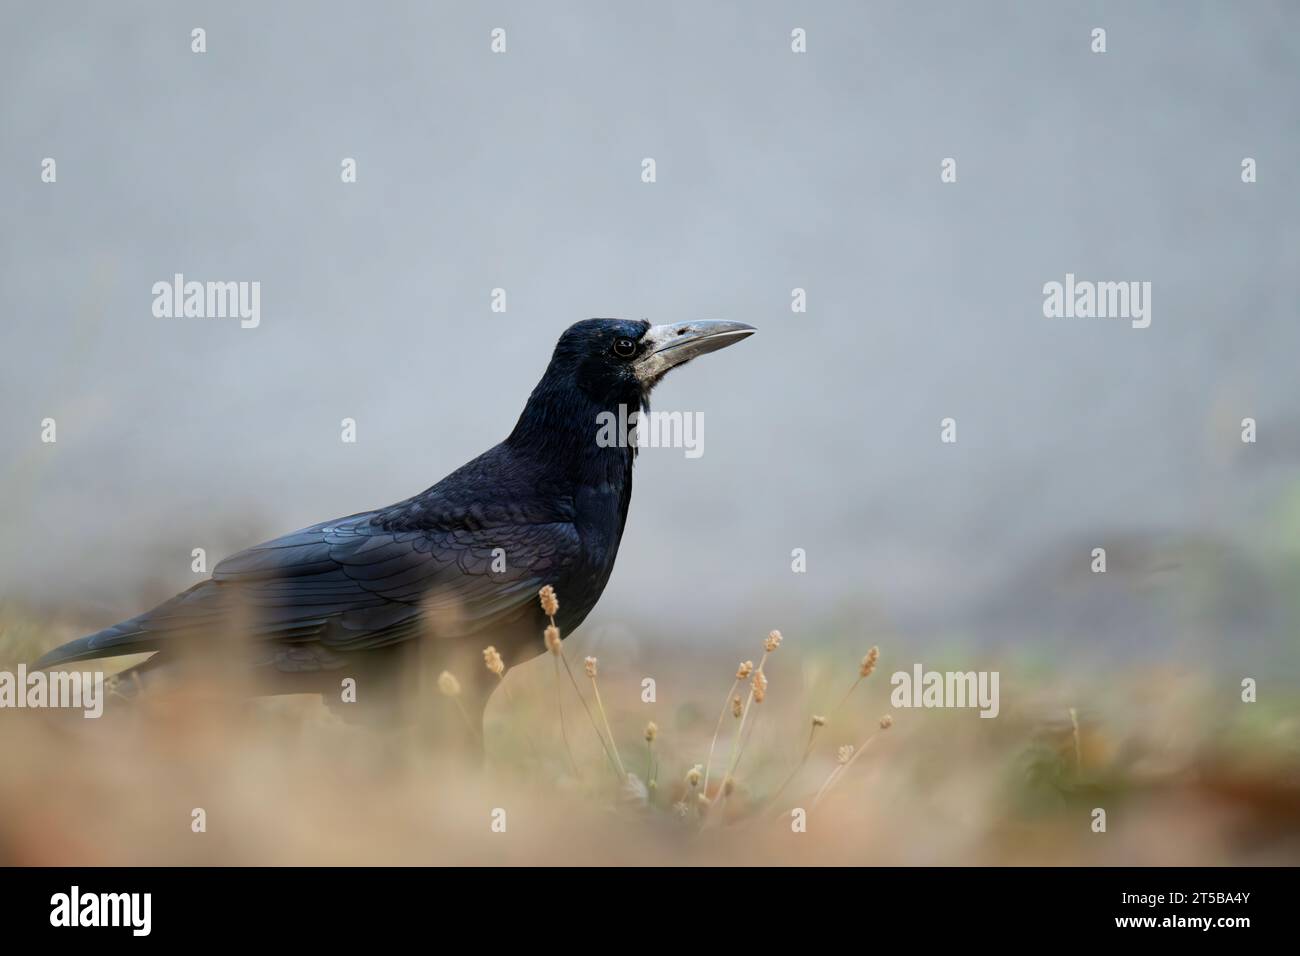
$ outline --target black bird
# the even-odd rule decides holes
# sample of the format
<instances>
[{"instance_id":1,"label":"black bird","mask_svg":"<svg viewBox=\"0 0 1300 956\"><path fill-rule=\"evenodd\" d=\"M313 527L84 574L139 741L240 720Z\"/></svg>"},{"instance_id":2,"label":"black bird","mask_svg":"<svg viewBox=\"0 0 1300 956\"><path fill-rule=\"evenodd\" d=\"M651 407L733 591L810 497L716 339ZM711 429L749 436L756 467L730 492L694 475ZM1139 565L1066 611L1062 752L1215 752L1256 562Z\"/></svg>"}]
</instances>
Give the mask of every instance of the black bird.
<instances>
[{"instance_id":1,"label":"black bird","mask_svg":"<svg viewBox=\"0 0 1300 956\"><path fill-rule=\"evenodd\" d=\"M480 715L493 681L479 654L493 644L512 665L544 651L538 589L553 584L561 602L556 624L568 636L593 609L611 575L629 509L635 446L598 441L602 413L648 409L649 393L670 369L751 335L753 327L736 322L702 321L653 326L644 321L591 318L566 329L510 436L423 492L387 507L317 524L235 554L216 565L212 577L137 617L53 649L34 665L43 668L96 658L152 652L153 656L127 671L117 686L128 693L166 674L231 675L256 681L253 693L320 692L331 704L340 702L343 678L354 678L357 701L410 699L413 651L436 667L455 661L466 693Z\"/></svg>"}]
</instances>

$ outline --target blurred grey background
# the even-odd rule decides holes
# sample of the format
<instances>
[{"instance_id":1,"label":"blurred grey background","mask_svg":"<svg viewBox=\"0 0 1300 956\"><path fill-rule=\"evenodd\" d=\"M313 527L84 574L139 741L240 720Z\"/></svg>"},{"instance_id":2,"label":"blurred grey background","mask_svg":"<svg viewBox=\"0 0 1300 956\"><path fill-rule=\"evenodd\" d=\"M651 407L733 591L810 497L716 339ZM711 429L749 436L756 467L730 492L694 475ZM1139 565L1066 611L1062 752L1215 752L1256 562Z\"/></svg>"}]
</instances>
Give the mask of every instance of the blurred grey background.
<instances>
[{"instance_id":1,"label":"blurred grey background","mask_svg":"<svg viewBox=\"0 0 1300 956\"><path fill-rule=\"evenodd\" d=\"M750 341L671 375L656 393L656 408L704 413L705 454L645 450L618 568L586 631L707 642L728 658L775 625L796 639L982 640L1050 655L1089 648L1120 662L1234 650L1295 662L1300 564L1297 262L1300 257L1300 8L1288 3L41 3L4 1L0 46L0 322L0 597L106 625L192 583L190 548L206 547L211 560L293 528L410 496L507 434L564 326L586 316L741 319L761 329ZM261 328L242 331L235 320L154 319L151 286L179 271L189 279L261 281ZM1084 279L1152 281L1152 324L1042 317L1042 286L1069 271ZM1108 548L1108 575L1089 573L1091 548ZM341 418L358 420L358 444L339 442ZM958 444L939 443L944 416L958 420ZM1259 443L1239 442L1245 416L1259 420ZM958 183L939 183L942 158L958 160ZM58 419L58 444L39 442L44 417ZM492 28L507 30L508 54L488 51ZM357 158L358 183L340 183L342 158ZM508 290L508 313L489 311L492 288ZM1258 183L1240 182L1244 156L1258 160ZM207 29L207 53L190 52L191 28ZM1106 28L1108 53L1090 52L1092 28ZM792 288L807 289L808 313L791 313ZM642 157L657 160L658 182L640 182ZM790 52L792 28L807 30L807 54ZM57 184L39 181L45 156L57 159ZM791 549L807 549L807 573L791 573Z\"/></svg>"}]
</instances>

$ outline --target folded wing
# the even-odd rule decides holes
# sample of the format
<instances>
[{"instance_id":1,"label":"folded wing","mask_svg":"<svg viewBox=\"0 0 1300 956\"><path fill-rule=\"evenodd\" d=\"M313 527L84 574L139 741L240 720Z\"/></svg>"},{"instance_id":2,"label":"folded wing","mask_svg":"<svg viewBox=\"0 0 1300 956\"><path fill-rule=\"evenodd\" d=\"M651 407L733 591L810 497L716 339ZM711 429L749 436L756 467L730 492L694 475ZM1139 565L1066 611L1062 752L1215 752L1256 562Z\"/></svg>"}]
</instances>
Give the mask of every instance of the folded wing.
<instances>
[{"instance_id":1,"label":"folded wing","mask_svg":"<svg viewBox=\"0 0 1300 956\"><path fill-rule=\"evenodd\" d=\"M486 629L525 613L541 585L551 582L580 558L580 543L574 526L565 520L484 525L478 520L441 520L431 528L389 527L382 512L370 512L315 525L235 554L217 565L212 577L146 613L53 650L37 662L38 668L86 659L157 651L179 639L212 637L231 629L251 639L291 644L313 642L335 651L365 650L408 640L425 630L438 637L457 636Z\"/></svg>"}]
</instances>

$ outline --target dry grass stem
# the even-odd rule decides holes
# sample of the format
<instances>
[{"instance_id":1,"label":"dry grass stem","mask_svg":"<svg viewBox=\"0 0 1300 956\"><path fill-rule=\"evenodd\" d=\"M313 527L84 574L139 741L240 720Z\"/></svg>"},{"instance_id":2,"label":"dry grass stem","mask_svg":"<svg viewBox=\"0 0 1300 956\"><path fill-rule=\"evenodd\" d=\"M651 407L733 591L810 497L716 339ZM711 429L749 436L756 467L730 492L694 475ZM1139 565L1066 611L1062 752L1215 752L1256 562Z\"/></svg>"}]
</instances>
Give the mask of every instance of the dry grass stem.
<instances>
[{"instance_id":1,"label":"dry grass stem","mask_svg":"<svg viewBox=\"0 0 1300 956\"><path fill-rule=\"evenodd\" d=\"M554 614L558 612L558 599L556 593L551 585L545 585L539 592L539 599L543 610L550 622L543 634L547 648L563 667L590 721L607 759L621 780L626 777L626 773L622 768L621 761L612 753L586 700L580 689L563 649L560 631L554 620ZM557 668L557 703L560 695L558 687L558 665ZM561 729L564 734L563 714L561 710ZM564 742L568 749L567 735ZM573 763L573 757L570 749L570 759Z\"/></svg>"},{"instance_id":2,"label":"dry grass stem","mask_svg":"<svg viewBox=\"0 0 1300 956\"><path fill-rule=\"evenodd\" d=\"M485 666L489 672L496 676L501 687L506 701L506 705L512 714L518 715L518 709L509 686L504 684L506 667L503 658L494 646L488 646L483 652ZM535 759L540 761L540 755L532 734L525 725L523 735L530 751Z\"/></svg>"},{"instance_id":3,"label":"dry grass stem","mask_svg":"<svg viewBox=\"0 0 1300 956\"><path fill-rule=\"evenodd\" d=\"M711 740L704 767L704 785L707 790L712 757L729 707L733 706L732 701L741 680L745 679L752 670L753 664L749 661L740 663L734 683L726 696Z\"/></svg>"},{"instance_id":4,"label":"dry grass stem","mask_svg":"<svg viewBox=\"0 0 1300 956\"><path fill-rule=\"evenodd\" d=\"M723 778L724 784L732 778L742 756L744 747L742 739L751 705L756 702L761 704L766 696L768 682L764 669L768 657L778 649L782 641L782 634L777 630L772 630L764 641L764 652L757 667L753 669L748 696L738 715L739 720ZM737 675L738 679L743 679L742 675L748 676L751 669L751 662L747 661L742 664ZM735 701L733 699L733 714L736 714Z\"/></svg>"},{"instance_id":5,"label":"dry grass stem","mask_svg":"<svg viewBox=\"0 0 1300 956\"><path fill-rule=\"evenodd\" d=\"M872 734L859 746L847 745L839 749L838 758L838 766L833 770L815 796L812 805L815 807L836 782L846 773L878 735L888 730L893 726L893 719L891 715L886 714L879 719L879 730Z\"/></svg>"},{"instance_id":6,"label":"dry grass stem","mask_svg":"<svg viewBox=\"0 0 1300 956\"><path fill-rule=\"evenodd\" d=\"M808 739L800 760L765 804L769 807L775 804L781 795L802 770L806 764L812 752L818 730L826 725L827 717L815 714L811 719L811 725Z\"/></svg>"},{"instance_id":7,"label":"dry grass stem","mask_svg":"<svg viewBox=\"0 0 1300 956\"><path fill-rule=\"evenodd\" d=\"M472 736L481 743L482 739L481 731L476 727L474 722L465 708L461 696L462 690L459 680L450 672L445 670L438 676L437 683L440 693L452 699Z\"/></svg>"},{"instance_id":8,"label":"dry grass stem","mask_svg":"<svg viewBox=\"0 0 1300 956\"><path fill-rule=\"evenodd\" d=\"M1081 774L1082 762L1080 731L1078 716L1076 708L1072 707L1068 710L1072 727L1073 748L1074 750L1076 776Z\"/></svg>"},{"instance_id":9,"label":"dry grass stem","mask_svg":"<svg viewBox=\"0 0 1300 956\"><path fill-rule=\"evenodd\" d=\"M647 746L647 788L652 793L656 787L656 765L654 757L654 742L658 733L658 726L651 720L646 726L644 736Z\"/></svg>"},{"instance_id":10,"label":"dry grass stem","mask_svg":"<svg viewBox=\"0 0 1300 956\"><path fill-rule=\"evenodd\" d=\"M865 679L871 676L878 663L880 654L878 646L872 646L861 661L857 678L849 688L844 696L831 712L832 717L838 715L860 683Z\"/></svg>"},{"instance_id":11,"label":"dry grass stem","mask_svg":"<svg viewBox=\"0 0 1300 956\"><path fill-rule=\"evenodd\" d=\"M555 678L556 700L561 736L569 762L576 776L581 776L568 739L562 703L562 686L560 675L559 658L555 658Z\"/></svg>"},{"instance_id":12,"label":"dry grass stem","mask_svg":"<svg viewBox=\"0 0 1300 956\"><path fill-rule=\"evenodd\" d=\"M598 711L604 724L605 732L608 737L616 767L621 778L626 778L627 772L622 762L607 714L601 698L597 681L597 674L598 660L593 656L588 656L584 662L587 675L591 681Z\"/></svg>"}]
</instances>

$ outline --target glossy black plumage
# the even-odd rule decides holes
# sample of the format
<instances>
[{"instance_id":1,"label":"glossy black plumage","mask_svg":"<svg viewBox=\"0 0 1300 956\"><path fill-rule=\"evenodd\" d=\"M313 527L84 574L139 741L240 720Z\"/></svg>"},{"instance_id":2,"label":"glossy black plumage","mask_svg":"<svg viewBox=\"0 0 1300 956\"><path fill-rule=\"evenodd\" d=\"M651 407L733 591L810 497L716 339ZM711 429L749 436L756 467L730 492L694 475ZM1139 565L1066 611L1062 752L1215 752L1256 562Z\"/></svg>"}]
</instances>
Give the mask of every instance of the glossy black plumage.
<instances>
[{"instance_id":1,"label":"glossy black plumage","mask_svg":"<svg viewBox=\"0 0 1300 956\"><path fill-rule=\"evenodd\" d=\"M212 577L146 613L55 649L36 663L42 667L116 655L156 652L139 673L149 674L190 653L222 654L271 678L268 690L300 690L289 675L326 674L336 688L338 673L366 672L378 661L397 668L404 658L383 653L417 641L441 650L477 653L494 643L512 665L543 651L538 589L551 583L560 595L559 624L567 637L591 611L610 577L625 525L632 487L633 447L600 447L595 440L598 413L623 406L641 407L663 371L645 322L603 319L579 322L566 331L509 437L418 495L383 508L317 524L235 554L216 565ZM613 353L613 343L637 342L638 354L631 359ZM486 672L479 663L473 683Z\"/></svg>"}]
</instances>

